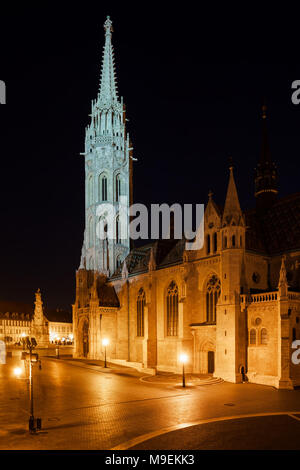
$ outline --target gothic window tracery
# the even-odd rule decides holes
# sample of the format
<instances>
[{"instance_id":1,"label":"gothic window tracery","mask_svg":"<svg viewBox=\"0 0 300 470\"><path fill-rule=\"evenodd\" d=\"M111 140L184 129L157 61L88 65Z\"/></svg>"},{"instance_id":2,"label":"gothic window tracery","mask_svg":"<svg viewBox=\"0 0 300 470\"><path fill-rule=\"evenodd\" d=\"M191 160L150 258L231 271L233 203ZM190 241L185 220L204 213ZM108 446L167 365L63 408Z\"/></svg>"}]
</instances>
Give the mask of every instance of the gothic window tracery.
<instances>
[{"instance_id":1,"label":"gothic window tracery","mask_svg":"<svg viewBox=\"0 0 300 470\"><path fill-rule=\"evenodd\" d=\"M267 330L266 328L262 328L261 331L261 344L265 344L264 345L268 343L268 335Z\"/></svg>"},{"instance_id":2,"label":"gothic window tracery","mask_svg":"<svg viewBox=\"0 0 300 470\"><path fill-rule=\"evenodd\" d=\"M249 344L252 345L256 345L256 331L253 327L250 331L249 338L250 336L249 340L250 338Z\"/></svg>"},{"instance_id":3,"label":"gothic window tracery","mask_svg":"<svg viewBox=\"0 0 300 470\"><path fill-rule=\"evenodd\" d=\"M178 336L178 286L173 280L169 285L167 291L167 336Z\"/></svg>"},{"instance_id":4,"label":"gothic window tracery","mask_svg":"<svg viewBox=\"0 0 300 470\"><path fill-rule=\"evenodd\" d=\"M99 178L99 200L103 201L107 201L107 176L105 175L101 175Z\"/></svg>"},{"instance_id":5,"label":"gothic window tracery","mask_svg":"<svg viewBox=\"0 0 300 470\"><path fill-rule=\"evenodd\" d=\"M137 302L137 336L142 337L144 336L144 315L145 299L146 301L145 294L143 288L141 288L138 293Z\"/></svg>"},{"instance_id":6,"label":"gothic window tracery","mask_svg":"<svg viewBox=\"0 0 300 470\"><path fill-rule=\"evenodd\" d=\"M216 252L217 252L217 233L215 232L213 236L213 251Z\"/></svg>"},{"instance_id":7,"label":"gothic window tracery","mask_svg":"<svg viewBox=\"0 0 300 470\"><path fill-rule=\"evenodd\" d=\"M216 321L216 307L221 291L221 284L219 278L215 275L213 275L209 280L206 286L206 318L208 323L215 323Z\"/></svg>"},{"instance_id":8,"label":"gothic window tracery","mask_svg":"<svg viewBox=\"0 0 300 470\"><path fill-rule=\"evenodd\" d=\"M121 243L121 237L120 224L120 220L118 215L116 218L116 243Z\"/></svg>"},{"instance_id":9,"label":"gothic window tracery","mask_svg":"<svg viewBox=\"0 0 300 470\"><path fill-rule=\"evenodd\" d=\"M119 174L116 177L115 184L116 188L115 186L116 194L116 201L118 202L120 200L121 190L121 178Z\"/></svg>"},{"instance_id":10,"label":"gothic window tracery","mask_svg":"<svg viewBox=\"0 0 300 470\"><path fill-rule=\"evenodd\" d=\"M207 238L207 246L206 244L207 248L207 254L210 254L210 236L208 233Z\"/></svg>"}]
</instances>

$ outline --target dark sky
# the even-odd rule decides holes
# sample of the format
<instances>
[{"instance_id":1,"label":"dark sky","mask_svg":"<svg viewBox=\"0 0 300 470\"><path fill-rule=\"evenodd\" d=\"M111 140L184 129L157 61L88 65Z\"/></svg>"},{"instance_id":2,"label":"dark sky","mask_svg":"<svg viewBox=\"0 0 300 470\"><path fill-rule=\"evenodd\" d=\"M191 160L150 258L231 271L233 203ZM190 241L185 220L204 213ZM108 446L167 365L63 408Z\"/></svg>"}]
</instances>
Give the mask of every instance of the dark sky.
<instances>
[{"instance_id":1,"label":"dark sky","mask_svg":"<svg viewBox=\"0 0 300 470\"><path fill-rule=\"evenodd\" d=\"M0 299L32 302L35 290L40 286L47 306L69 308L74 299L75 272L79 265L84 225L84 159L78 154L84 150L84 131L89 121L90 103L97 95L104 38L103 24L107 15L111 16L114 26L113 42L115 51L119 91L127 106L128 129L134 145L134 155L138 160L134 167L134 202L202 203L207 201L208 190L212 188L216 202L223 204L227 184L229 155L233 156L237 184L242 208L254 206L253 187L253 170L259 155L261 135L260 109L264 95L268 103L269 131L272 156L279 166L280 192L282 196L299 190L300 107L291 103L291 83L300 78L300 67L297 32L299 28L290 11L285 17L282 8L275 20L272 12L253 11L245 2L241 11L220 10L216 3L210 11L194 8L196 3L152 2L139 2L137 7L131 2L82 2L76 3L41 2L40 6L1 6L1 46L0 79L7 83L7 104L0 107L0 133L1 183L0 187L1 225Z\"/></svg>"}]
</instances>

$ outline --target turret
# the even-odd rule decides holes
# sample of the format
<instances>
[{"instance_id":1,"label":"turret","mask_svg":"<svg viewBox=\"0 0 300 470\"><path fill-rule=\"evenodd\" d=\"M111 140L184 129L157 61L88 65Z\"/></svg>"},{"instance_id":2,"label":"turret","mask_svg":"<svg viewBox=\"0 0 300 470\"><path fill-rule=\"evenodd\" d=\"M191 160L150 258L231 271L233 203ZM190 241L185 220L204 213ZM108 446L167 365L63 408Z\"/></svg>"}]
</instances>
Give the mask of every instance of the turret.
<instances>
[{"instance_id":1,"label":"turret","mask_svg":"<svg viewBox=\"0 0 300 470\"><path fill-rule=\"evenodd\" d=\"M246 287L245 282L244 262L245 252L245 223L244 216L241 210L233 172L232 163L229 168L229 180L222 220L221 234L222 236L222 247L220 255L221 279L221 294L218 301L216 319L217 327L216 332L217 336L216 341L216 366L215 375L220 376L231 382L240 382L242 379L242 366L245 370L246 355L245 346L245 319L241 313L240 304L240 295Z\"/></svg>"}]
</instances>

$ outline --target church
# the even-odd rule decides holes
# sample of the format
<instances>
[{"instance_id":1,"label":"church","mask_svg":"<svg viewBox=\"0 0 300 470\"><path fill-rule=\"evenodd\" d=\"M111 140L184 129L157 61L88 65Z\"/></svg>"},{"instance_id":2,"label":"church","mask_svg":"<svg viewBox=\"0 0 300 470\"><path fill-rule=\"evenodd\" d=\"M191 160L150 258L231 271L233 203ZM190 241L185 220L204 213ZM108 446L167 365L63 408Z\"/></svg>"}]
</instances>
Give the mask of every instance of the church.
<instances>
[{"instance_id":1,"label":"church","mask_svg":"<svg viewBox=\"0 0 300 470\"><path fill-rule=\"evenodd\" d=\"M99 94L92 104L91 121L86 130L84 158L85 162L85 231L80 266L76 273L76 298L73 306L74 356L78 358L104 359L103 338L108 340L107 353L108 361L132 366L149 374L165 371L177 373L181 371L180 354L185 353L188 358L185 370L197 374L209 374L234 383L246 381L290 390L300 384L300 366L292 363L292 342L300 337L300 192L281 199L278 194L278 171L271 158L268 142L266 106L262 113L262 148L255 172L255 190L256 208L249 210L241 210L232 164L228 172L228 184L223 207L217 206L210 192L204 215L204 244L200 250L186 250L185 239L160 239L135 249L129 238L120 238L119 213L132 204L132 169L133 163L132 146L126 129L125 106L117 93L112 37L112 23L109 16L104 23L105 41ZM99 217L99 207L109 203L116 209L113 227L108 227L104 209ZM98 237L99 224L105 232L112 228L115 237Z\"/></svg>"}]
</instances>

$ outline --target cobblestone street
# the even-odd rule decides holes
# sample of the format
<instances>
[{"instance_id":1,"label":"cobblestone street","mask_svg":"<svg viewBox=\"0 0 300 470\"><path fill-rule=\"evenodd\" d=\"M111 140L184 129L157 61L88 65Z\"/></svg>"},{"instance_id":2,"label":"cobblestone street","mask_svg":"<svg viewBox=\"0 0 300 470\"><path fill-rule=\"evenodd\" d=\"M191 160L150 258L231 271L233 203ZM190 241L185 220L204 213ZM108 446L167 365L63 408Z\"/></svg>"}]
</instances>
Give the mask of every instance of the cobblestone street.
<instances>
[{"instance_id":1,"label":"cobblestone street","mask_svg":"<svg viewBox=\"0 0 300 470\"><path fill-rule=\"evenodd\" d=\"M249 415L285 413L278 417L284 420L287 437L289 425L294 438L290 443L300 442L300 418L285 417L286 413L300 411L300 391L278 391L269 387L246 384L235 385L223 382L201 385L196 381L184 389L175 381L166 382L166 378L148 382L143 379L145 375L128 368L115 366L105 369L93 363L49 358L43 358L41 371L35 365L34 376L35 417L42 417L42 431L35 435L29 435L28 430L29 405L28 400L28 386L24 370L22 376L18 379L13 376L13 368L23 363L15 358L0 367L0 396L1 414L0 449L62 449L71 450L75 449L150 448L181 448L182 444L189 448L211 448L204 425L197 423L202 420L210 420L209 435L215 435L214 448L224 448L224 442L221 438L222 421L217 421L218 428L214 434L215 418ZM260 424L267 432L275 428L272 420L266 421L261 417ZM230 448L234 448L234 443L230 439L227 443ZM190 429L194 438L186 440ZM232 420L229 428L234 434L236 427L232 429ZM181 428L185 428L185 438L183 438ZM258 447L262 449L264 444L260 441ZM191 428L189 424L198 424ZM247 431L247 424L242 427Z\"/></svg>"}]
</instances>

